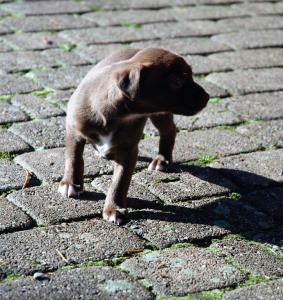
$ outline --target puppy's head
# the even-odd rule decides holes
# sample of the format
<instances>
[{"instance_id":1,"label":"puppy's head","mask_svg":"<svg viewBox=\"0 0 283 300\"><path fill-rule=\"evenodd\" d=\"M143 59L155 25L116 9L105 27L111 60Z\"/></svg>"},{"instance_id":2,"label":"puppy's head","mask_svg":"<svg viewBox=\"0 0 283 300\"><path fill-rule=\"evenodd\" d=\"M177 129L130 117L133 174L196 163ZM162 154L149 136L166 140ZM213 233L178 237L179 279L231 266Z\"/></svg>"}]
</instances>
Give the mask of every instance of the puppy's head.
<instances>
[{"instance_id":1,"label":"puppy's head","mask_svg":"<svg viewBox=\"0 0 283 300\"><path fill-rule=\"evenodd\" d=\"M115 75L115 80L118 87L124 96L124 101L131 101L131 106L138 112L150 113L155 112L170 112L183 115L191 115L195 114L205 107L210 97L203 88L193 80L192 71L191 67L187 64L183 58L166 50L158 48L148 48L140 51L118 69Z\"/></svg>"}]
</instances>

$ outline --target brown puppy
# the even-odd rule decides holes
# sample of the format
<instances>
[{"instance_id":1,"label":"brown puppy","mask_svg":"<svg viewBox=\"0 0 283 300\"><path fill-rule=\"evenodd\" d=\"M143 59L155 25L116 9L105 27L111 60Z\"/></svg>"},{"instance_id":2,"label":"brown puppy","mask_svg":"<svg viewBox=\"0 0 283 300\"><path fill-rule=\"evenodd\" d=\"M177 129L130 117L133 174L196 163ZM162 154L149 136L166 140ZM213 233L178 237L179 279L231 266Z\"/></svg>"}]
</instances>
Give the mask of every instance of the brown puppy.
<instances>
[{"instance_id":1,"label":"brown puppy","mask_svg":"<svg viewBox=\"0 0 283 300\"><path fill-rule=\"evenodd\" d=\"M164 49L156 48L147 48L145 49L125 49L107 57L94 67L81 82L69 101L66 123L67 136L66 141L67 146L66 155L65 174L59 186L59 192L63 195L70 197L78 197L83 190L83 152L86 141L92 144L100 156L114 161L114 173L103 211L103 218L116 224L123 223L126 212L126 198L132 175L137 160L139 139L141 139L145 123L148 116L160 132L159 153L149 166L149 170L162 170L168 164L172 162L172 152L175 140L176 130L172 113L189 116L195 114L207 105L209 96L202 87L194 82L191 68L182 57Z\"/></svg>"}]
</instances>

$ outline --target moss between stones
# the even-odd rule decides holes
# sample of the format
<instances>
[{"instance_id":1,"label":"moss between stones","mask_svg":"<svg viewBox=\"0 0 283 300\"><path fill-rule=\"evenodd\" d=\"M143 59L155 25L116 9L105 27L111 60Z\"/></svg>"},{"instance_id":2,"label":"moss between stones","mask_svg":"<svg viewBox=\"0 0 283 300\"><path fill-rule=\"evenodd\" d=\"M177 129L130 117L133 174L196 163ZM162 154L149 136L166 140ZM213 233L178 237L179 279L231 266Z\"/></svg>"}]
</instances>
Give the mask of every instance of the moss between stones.
<instances>
[{"instance_id":1,"label":"moss between stones","mask_svg":"<svg viewBox=\"0 0 283 300\"><path fill-rule=\"evenodd\" d=\"M131 28L138 29L142 27L142 24L138 23L130 22L126 22L121 24L123 25L121 26Z\"/></svg>"},{"instance_id":2,"label":"moss between stones","mask_svg":"<svg viewBox=\"0 0 283 300\"><path fill-rule=\"evenodd\" d=\"M0 159L12 160L13 159L13 155L11 153L7 152L0 152Z\"/></svg>"},{"instance_id":3,"label":"moss between stones","mask_svg":"<svg viewBox=\"0 0 283 300\"><path fill-rule=\"evenodd\" d=\"M229 199L234 200L238 200L242 198L240 197L242 197L240 193L234 192L233 192L229 194L228 197Z\"/></svg>"},{"instance_id":4,"label":"moss between stones","mask_svg":"<svg viewBox=\"0 0 283 300\"><path fill-rule=\"evenodd\" d=\"M76 44L69 42L65 42L67 43L63 43L59 44L59 48L65 52L69 52L73 50L75 47L76 49Z\"/></svg>"},{"instance_id":5,"label":"moss between stones","mask_svg":"<svg viewBox=\"0 0 283 300\"><path fill-rule=\"evenodd\" d=\"M157 300L220 300L222 296L226 290L225 289L221 290L220 289L216 289L216 290L209 291L205 291L200 293L192 294L186 296L178 297L167 297L161 296L157 297Z\"/></svg>"},{"instance_id":6,"label":"moss between stones","mask_svg":"<svg viewBox=\"0 0 283 300\"><path fill-rule=\"evenodd\" d=\"M208 103L212 104L216 104L215 105L220 103L220 101L221 101L219 97L212 97L214 98L210 98L208 102Z\"/></svg>"},{"instance_id":7,"label":"moss between stones","mask_svg":"<svg viewBox=\"0 0 283 300\"><path fill-rule=\"evenodd\" d=\"M198 160L193 161L193 165L194 164L198 166L205 166L213 162L216 158L216 156L210 155L205 155L207 156L202 156L197 159Z\"/></svg>"},{"instance_id":8,"label":"moss between stones","mask_svg":"<svg viewBox=\"0 0 283 300\"><path fill-rule=\"evenodd\" d=\"M51 93L52 93L56 90L49 88L44 88L44 89L32 92L31 95L34 96L38 97L45 98Z\"/></svg>"},{"instance_id":9,"label":"moss between stones","mask_svg":"<svg viewBox=\"0 0 283 300\"><path fill-rule=\"evenodd\" d=\"M214 128L224 130L232 132L235 132L236 131L236 127L234 126L222 125L218 125L220 126L217 126Z\"/></svg>"},{"instance_id":10,"label":"moss between stones","mask_svg":"<svg viewBox=\"0 0 283 300\"><path fill-rule=\"evenodd\" d=\"M11 100L14 95L15 94L10 94L8 95L0 95L0 101L1 101L5 102L10 103Z\"/></svg>"}]
</instances>

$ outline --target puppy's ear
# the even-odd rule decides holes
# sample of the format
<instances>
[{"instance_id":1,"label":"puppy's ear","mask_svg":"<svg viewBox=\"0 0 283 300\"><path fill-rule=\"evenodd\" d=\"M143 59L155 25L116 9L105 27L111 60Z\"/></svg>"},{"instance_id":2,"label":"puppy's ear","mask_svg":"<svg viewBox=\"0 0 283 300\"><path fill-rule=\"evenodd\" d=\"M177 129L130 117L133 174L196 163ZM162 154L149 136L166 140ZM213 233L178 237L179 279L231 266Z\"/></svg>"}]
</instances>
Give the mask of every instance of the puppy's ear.
<instances>
[{"instance_id":1,"label":"puppy's ear","mask_svg":"<svg viewBox=\"0 0 283 300\"><path fill-rule=\"evenodd\" d=\"M151 64L152 63L144 63L140 64L132 64L123 69L122 71L117 74L117 84L119 88L122 92L124 96L133 101L136 97L139 91L141 74L144 69L144 68L148 68Z\"/></svg>"}]
</instances>

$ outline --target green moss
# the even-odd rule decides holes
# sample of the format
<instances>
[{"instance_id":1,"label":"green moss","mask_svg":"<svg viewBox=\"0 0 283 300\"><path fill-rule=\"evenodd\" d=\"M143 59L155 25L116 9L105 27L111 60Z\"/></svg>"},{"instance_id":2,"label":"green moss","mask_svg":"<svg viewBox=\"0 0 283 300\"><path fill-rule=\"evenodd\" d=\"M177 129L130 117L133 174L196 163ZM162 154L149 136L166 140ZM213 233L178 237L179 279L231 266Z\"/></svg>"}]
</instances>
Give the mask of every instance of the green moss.
<instances>
[{"instance_id":1,"label":"green moss","mask_svg":"<svg viewBox=\"0 0 283 300\"><path fill-rule=\"evenodd\" d=\"M11 127L12 125L12 123L4 123L6 124L2 124L1 123L0 128L7 129Z\"/></svg>"},{"instance_id":2,"label":"green moss","mask_svg":"<svg viewBox=\"0 0 283 300\"><path fill-rule=\"evenodd\" d=\"M225 130L227 131L234 132L236 131L236 127L232 126L224 125L220 125L215 127L218 129Z\"/></svg>"},{"instance_id":3,"label":"green moss","mask_svg":"<svg viewBox=\"0 0 283 300\"><path fill-rule=\"evenodd\" d=\"M128 258L126 257L119 257L117 258L109 259L94 261L90 261L76 265L74 265L78 268L86 268L94 266L101 266L99 267L105 266L109 266L114 267L118 266Z\"/></svg>"},{"instance_id":4,"label":"green moss","mask_svg":"<svg viewBox=\"0 0 283 300\"><path fill-rule=\"evenodd\" d=\"M196 161L192 162L196 165L201 166L205 166L213 162L216 158L216 156L210 155L206 155L208 156L203 156L199 157Z\"/></svg>"},{"instance_id":5,"label":"green moss","mask_svg":"<svg viewBox=\"0 0 283 300\"><path fill-rule=\"evenodd\" d=\"M234 200L238 200L242 197L240 193L234 192L233 192L229 194L228 197L229 199Z\"/></svg>"},{"instance_id":6,"label":"green moss","mask_svg":"<svg viewBox=\"0 0 283 300\"><path fill-rule=\"evenodd\" d=\"M142 24L138 23L130 22L126 22L121 25L124 27L133 28L138 29L142 27Z\"/></svg>"},{"instance_id":7,"label":"green moss","mask_svg":"<svg viewBox=\"0 0 283 300\"><path fill-rule=\"evenodd\" d=\"M0 152L0 159L12 160L13 159L13 155L11 153L7 152Z\"/></svg>"},{"instance_id":8,"label":"green moss","mask_svg":"<svg viewBox=\"0 0 283 300\"><path fill-rule=\"evenodd\" d=\"M142 279L138 280L139 283L147 289L151 291L153 288L151 284L145 279Z\"/></svg>"},{"instance_id":9,"label":"green moss","mask_svg":"<svg viewBox=\"0 0 283 300\"><path fill-rule=\"evenodd\" d=\"M1 282L1 284L8 283L10 283L16 280L22 279L25 277L22 275L10 274L6 276Z\"/></svg>"},{"instance_id":10,"label":"green moss","mask_svg":"<svg viewBox=\"0 0 283 300\"><path fill-rule=\"evenodd\" d=\"M0 101L10 103L11 100L14 95L15 94L10 94L8 95L0 95Z\"/></svg>"},{"instance_id":11,"label":"green moss","mask_svg":"<svg viewBox=\"0 0 283 300\"><path fill-rule=\"evenodd\" d=\"M93 178L91 177L84 177L84 183L89 183L90 184L93 180Z\"/></svg>"},{"instance_id":12,"label":"green moss","mask_svg":"<svg viewBox=\"0 0 283 300\"><path fill-rule=\"evenodd\" d=\"M213 104L219 104L220 102L220 98L218 97L212 97L214 98L210 98L208 102L208 103Z\"/></svg>"},{"instance_id":13,"label":"green moss","mask_svg":"<svg viewBox=\"0 0 283 300\"><path fill-rule=\"evenodd\" d=\"M38 228L42 228L46 226L44 224L40 224L40 223L35 226Z\"/></svg>"},{"instance_id":14,"label":"green moss","mask_svg":"<svg viewBox=\"0 0 283 300\"><path fill-rule=\"evenodd\" d=\"M52 93L56 90L54 90L50 88L44 88L44 89L37 91L32 92L31 95L34 96L45 98L51 93Z\"/></svg>"},{"instance_id":15,"label":"green moss","mask_svg":"<svg viewBox=\"0 0 283 300\"><path fill-rule=\"evenodd\" d=\"M277 149L278 148L274 145L267 145L265 148L265 150L269 151L273 151Z\"/></svg>"},{"instance_id":16,"label":"green moss","mask_svg":"<svg viewBox=\"0 0 283 300\"><path fill-rule=\"evenodd\" d=\"M167 176L158 178L153 181L157 184L162 183L164 183L175 182L180 180L180 178L176 176L170 175Z\"/></svg>"},{"instance_id":17,"label":"green moss","mask_svg":"<svg viewBox=\"0 0 283 300\"><path fill-rule=\"evenodd\" d=\"M75 47L76 49L76 44L69 42L65 42L67 43L63 43L59 44L59 48L65 52L69 52L73 50Z\"/></svg>"},{"instance_id":18,"label":"green moss","mask_svg":"<svg viewBox=\"0 0 283 300\"><path fill-rule=\"evenodd\" d=\"M90 10L91 8L92 13L93 12L103 11L104 10L96 5L91 5Z\"/></svg>"},{"instance_id":19,"label":"green moss","mask_svg":"<svg viewBox=\"0 0 283 300\"><path fill-rule=\"evenodd\" d=\"M270 278L266 276L259 275L249 274L246 281L243 282L238 285L238 287L244 287L254 285L261 283L265 283L271 280L270 279Z\"/></svg>"}]
</instances>

